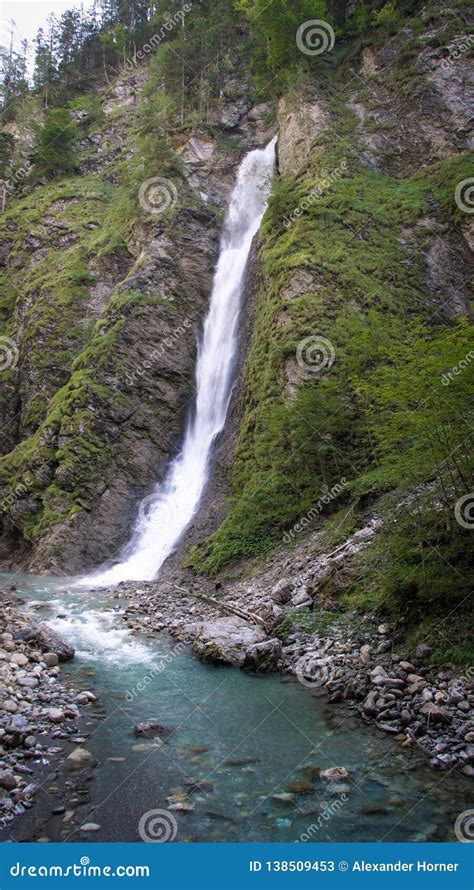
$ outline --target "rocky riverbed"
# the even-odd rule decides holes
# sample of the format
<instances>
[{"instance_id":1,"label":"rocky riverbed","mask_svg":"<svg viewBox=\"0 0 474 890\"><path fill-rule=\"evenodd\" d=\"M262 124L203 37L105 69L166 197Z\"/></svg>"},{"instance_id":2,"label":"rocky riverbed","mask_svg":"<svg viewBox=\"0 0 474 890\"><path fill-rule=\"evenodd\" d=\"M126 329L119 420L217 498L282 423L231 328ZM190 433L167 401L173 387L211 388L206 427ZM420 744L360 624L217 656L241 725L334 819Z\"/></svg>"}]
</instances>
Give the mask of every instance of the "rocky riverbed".
<instances>
[{"instance_id":1,"label":"rocky riverbed","mask_svg":"<svg viewBox=\"0 0 474 890\"><path fill-rule=\"evenodd\" d=\"M307 621L321 608L320 593L324 581L334 573L347 571L354 555L369 545L381 524L372 520L331 553L318 556L302 548L288 558L288 553L274 559L269 567L246 581L233 581L224 587L219 581L215 586L187 575L159 583L125 583L110 591L113 597L123 596L128 601L122 618L132 631L153 634L165 629L179 640L190 643L197 656L204 662L233 665L253 671L279 670L292 673L318 697L327 696L330 704L349 710L378 733L391 736L405 748L417 748L425 754L433 768L443 770L457 768L470 778L474 777L474 679L471 671L456 671L451 664L435 667L430 666L432 647L427 641L408 651L396 629L379 621L376 616L345 613L335 618L326 631L308 632Z\"/></svg>"},{"instance_id":2,"label":"rocky riverbed","mask_svg":"<svg viewBox=\"0 0 474 890\"><path fill-rule=\"evenodd\" d=\"M22 601L13 590L8 593L0 591L0 826L4 826L31 807L43 784L46 775L66 757L69 768L74 770L91 766L92 757L81 746L85 739L80 733L82 707L96 700L91 692L74 690L60 680L60 663L72 659L74 655L74 648L44 623L32 623L21 610ZM49 794L60 794L60 788L53 785L42 789ZM69 752L65 747L66 741L74 746Z\"/></svg>"}]
</instances>

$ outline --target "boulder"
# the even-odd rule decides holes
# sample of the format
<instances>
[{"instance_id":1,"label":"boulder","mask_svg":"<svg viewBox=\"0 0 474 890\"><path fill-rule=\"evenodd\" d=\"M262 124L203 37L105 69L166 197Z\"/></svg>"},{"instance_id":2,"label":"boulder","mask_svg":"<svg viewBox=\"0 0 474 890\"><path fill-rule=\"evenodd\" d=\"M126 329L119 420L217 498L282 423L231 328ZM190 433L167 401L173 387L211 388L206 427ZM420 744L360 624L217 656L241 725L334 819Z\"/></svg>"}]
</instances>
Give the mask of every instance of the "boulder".
<instances>
[{"instance_id":1,"label":"boulder","mask_svg":"<svg viewBox=\"0 0 474 890\"><path fill-rule=\"evenodd\" d=\"M269 640L254 644L249 647L246 653L244 663L244 667L255 672L263 672L275 670L281 656L282 646L280 639L275 638Z\"/></svg>"},{"instance_id":2,"label":"boulder","mask_svg":"<svg viewBox=\"0 0 474 890\"><path fill-rule=\"evenodd\" d=\"M416 658L422 660L429 655L432 651L432 647L424 643L420 643L417 647L415 652Z\"/></svg>"},{"instance_id":3,"label":"boulder","mask_svg":"<svg viewBox=\"0 0 474 890\"><path fill-rule=\"evenodd\" d=\"M252 625L238 616L230 616L203 623L193 645L193 649L200 660L207 663L222 664L231 664L243 667L248 649L257 643L264 642L265 634L262 628L256 625Z\"/></svg>"},{"instance_id":4,"label":"boulder","mask_svg":"<svg viewBox=\"0 0 474 890\"><path fill-rule=\"evenodd\" d=\"M271 590L270 596L273 601L280 604L286 604L290 599L292 594L293 582L289 579L281 579Z\"/></svg>"},{"instance_id":5,"label":"boulder","mask_svg":"<svg viewBox=\"0 0 474 890\"><path fill-rule=\"evenodd\" d=\"M11 791L17 787L18 781L12 771L8 770L0 771L0 787L7 791Z\"/></svg>"},{"instance_id":6,"label":"boulder","mask_svg":"<svg viewBox=\"0 0 474 890\"><path fill-rule=\"evenodd\" d=\"M58 665L59 660L58 655L54 652L45 652L42 659L48 667L54 667Z\"/></svg>"},{"instance_id":7,"label":"boulder","mask_svg":"<svg viewBox=\"0 0 474 890\"><path fill-rule=\"evenodd\" d=\"M11 656L10 661L16 665L21 668L25 667L28 663L28 658L22 653L15 653Z\"/></svg>"},{"instance_id":8,"label":"boulder","mask_svg":"<svg viewBox=\"0 0 474 890\"><path fill-rule=\"evenodd\" d=\"M38 625L33 625L23 628L15 634L16 638L35 645L43 652L50 654L52 653L57 655L58 661L62 662L70 660L74 657L75 651L73 647L57 633L50 628L47 624L42 623Z\"/></svg>"}]
</instances>

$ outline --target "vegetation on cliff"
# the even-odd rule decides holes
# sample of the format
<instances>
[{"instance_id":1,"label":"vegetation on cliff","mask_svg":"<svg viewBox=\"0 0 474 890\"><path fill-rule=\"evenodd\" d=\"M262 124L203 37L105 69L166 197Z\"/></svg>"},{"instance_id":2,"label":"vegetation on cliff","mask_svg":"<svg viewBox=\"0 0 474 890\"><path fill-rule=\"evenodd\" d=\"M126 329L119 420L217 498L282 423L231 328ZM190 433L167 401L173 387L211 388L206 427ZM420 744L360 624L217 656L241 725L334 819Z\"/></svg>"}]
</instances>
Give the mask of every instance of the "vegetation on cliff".
<instances>
[{"instance_id":1,"label":"vegetation on cliff","mask_svg":"<svg viewBox=\"0 0 474 890\"><path fill-rule=\"evenodd\" d=\"M384 531L342 596L341 605L378 606L418 626L451 615L463 650L461 616L468 591L470 522L458 520L473 486L469 395L473 367L465 235L468 217L455 192L472 174L461 101L448 75L467 60L472 42L460 51L459 40L470 34L467 3L457 0L447 12L441 4L396 0L351 4L338 0L245 0L184 4L179 0L101 0L98 15L82 16L73 10L38 35L33 89L26 81L21 57L4 52L3 120L8 125L0 143L0 175L10 184L2 231L12 273L1 298L2 336L22 335L22 384L15 390L13 370L3 372L1 398L6 420L0 480L4 494L25 486L25 497L5 501L7 533L40 543L47 531L91 510L112 463L136 495L140 466L130 467L128 432L142 395L139 387L117 386L133 368L129 337L189 311L188 297L167 250L171 242L179 259L198 218L206 228L219 216L186 181L179 152L186 134L214 140L230 156L241 151L228 105L245 119L257 102L280 100L280 167L258 242L260 265L256 311L240 408L241 430L230 474L228 512L220 527L193 551L188 562L197 570L215 574L236 558L267 554L325 496L316 521L329 529L349 513L351 523L376 510L384 520ZM146 237L154 243L168 282L148 278L137 232L144 223L138 196L141 183L157 176L179 185L179 200ZM168 406L153 407L152 391L145 396L150 416L139 415L133 437L153 437L152 412L160 414L160 435L167 440ZM315 19L324 21L325 54L302 42L301 25ZM32 144L23 144L25 108L39 117ZM124 101L105 113L115 76L120 75ZM177 382L166 368L164 388L171 391ZM225 125L215 126L215 109L224 113ZM39 252L29 266L32 243Z\"/></svg>"}]
</instances>

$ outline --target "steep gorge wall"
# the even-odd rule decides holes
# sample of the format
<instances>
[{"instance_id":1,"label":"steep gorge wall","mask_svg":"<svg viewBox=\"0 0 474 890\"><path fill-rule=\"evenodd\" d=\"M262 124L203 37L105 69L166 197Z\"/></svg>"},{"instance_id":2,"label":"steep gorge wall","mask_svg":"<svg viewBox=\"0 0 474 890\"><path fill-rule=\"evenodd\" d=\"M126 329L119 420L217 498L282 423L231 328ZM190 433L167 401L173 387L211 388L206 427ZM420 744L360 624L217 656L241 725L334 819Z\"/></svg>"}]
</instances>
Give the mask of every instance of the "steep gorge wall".
<instances>
[{"instance_id":1,"label":"steep gorge wall","mask_svg":"<svg viewBox=\"0 0 474 890\"><path fill-rule=\"evenodd\" d=\"M458 4L455 23L437 3L391 39L352 52L318 82L305 82L301 90L291 92L280 102L278 155L280 176L258 240L262 274L256 298L257 312L240 406L241 428L229 480L230 496L227 515L216 532L195 549L189 563L198 570L215 573L235 558L258 555L280 542L286 529L306 515L334 485L342 489L329 508L373 500L376 490L365 477L371 472L373 453L350 377L372 375L392 323L400 326L420 317L430 328L457 316L470 316L470 245L472 241L472 218L454 202L455 188L472 172L473 133L469 123L472 97L472 73L468 56L453 51L446 64L446 47L458 45L469 30L468 5Z\"/></svg>"},{"instance_id":2,"label":"steep gorge wall","mask_svg":"<svg viewBox=\"0 0 474 890\"><path fill-rule=\"evenodd\" d=\"M39 186L6 213L2 229L2 252L5 274L4 334L18 351L18 361L2 375L3 432L0 477L4 524L2 559L22 562L32 570L75 573L115 556L128 537L139 499L150 490L179 446L184 420L193 395L195 348L209 295L223 215L241 152L265 143L271 134L268 124L269 104L255 108L239 99L215 103L212 132L204 128L180 133L172 139L173 166L164 169L166 213L155 213L154 179L141 174L135 139L135 119L145 74L120 77L101 97L103 121L84 136L80 176ZM121 188L124 172L137 167L136 193L124 194Z\"/></svg>"}]
</instances>

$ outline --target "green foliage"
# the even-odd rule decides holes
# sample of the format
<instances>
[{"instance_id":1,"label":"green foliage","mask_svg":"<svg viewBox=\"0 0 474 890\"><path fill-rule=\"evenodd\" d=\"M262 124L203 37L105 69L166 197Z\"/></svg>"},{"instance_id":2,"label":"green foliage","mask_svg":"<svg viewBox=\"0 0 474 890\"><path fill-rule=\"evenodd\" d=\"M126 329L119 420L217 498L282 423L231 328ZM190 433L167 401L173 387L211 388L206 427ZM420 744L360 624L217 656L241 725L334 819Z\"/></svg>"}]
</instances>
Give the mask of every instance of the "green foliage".
<instances>
[{"instance_id":1,"label":"green foliage","mask_svg":"<svg viewBox=\"0 0 474 890\"><path fill-rule=\"evenodd\" d=\"M397 9L394 0L390 0L390 2L385 3L381 9L373 12L373 21L378 26L388 26L396 28L400 25L402 18L399 11Z\"/></svg>"},{"instance_id":2,"label":"green foliage","mask_svg":"<svg viewBox=\"0 0 474 890\"><path fill-rule=\"evenodd\" d=\"M73 173L77 168L77 158L75 148L77 140L77 128L67 109L56 108L49 111L44 124L40 129L35 139L33 159L35 167L34 174L35 179L43 177L52 178Z\"/></svg>"},{"instance_id":3,"label":"green foliage","mask_svg":"<svg viewBox=\"0 0 474 890\"><path fill-rule=\"evenodd\" d=\"M14 147L14 140L11 134L6 132L0 133L0 179L5 180L8 175L8 171L11 163Z\"/></svg>"},{"instance_id":4,"label":"green foliage","mask_svg":"<svg viewBox=\"0 0 474 890\"><path fill-rule=\"evenodd\" d=\"M368 476L374 485L394 485L402 489L436 477L442 487L444 510L450 514L452 497L464 494L472 479L472 394L474 378L474 338L471 325L465 322L450 327L432 330L424 328L408 328L403 336L391 342L383 363L370 375L355 382L356 391L362 396L377 459L377 466Z\"/></svg>"},{"instance_id":5,"label":"green foliage","mask_svg":"<svg viewBox=\"0 0 474 890\"><path fill-rule=\"evenodd\" d=\"M297 45L296 38L298 28L306 22L313 20L320 20L330 23L326 0L275 0L270 4L265 0L237 0L236 7L247 15L253 39L253 48L252 65L255 83L259 93L277 94L290 83L294 69L302 65L316 67L321 64L321 57L303 54Z\"/></svg>"}]
</instances>

